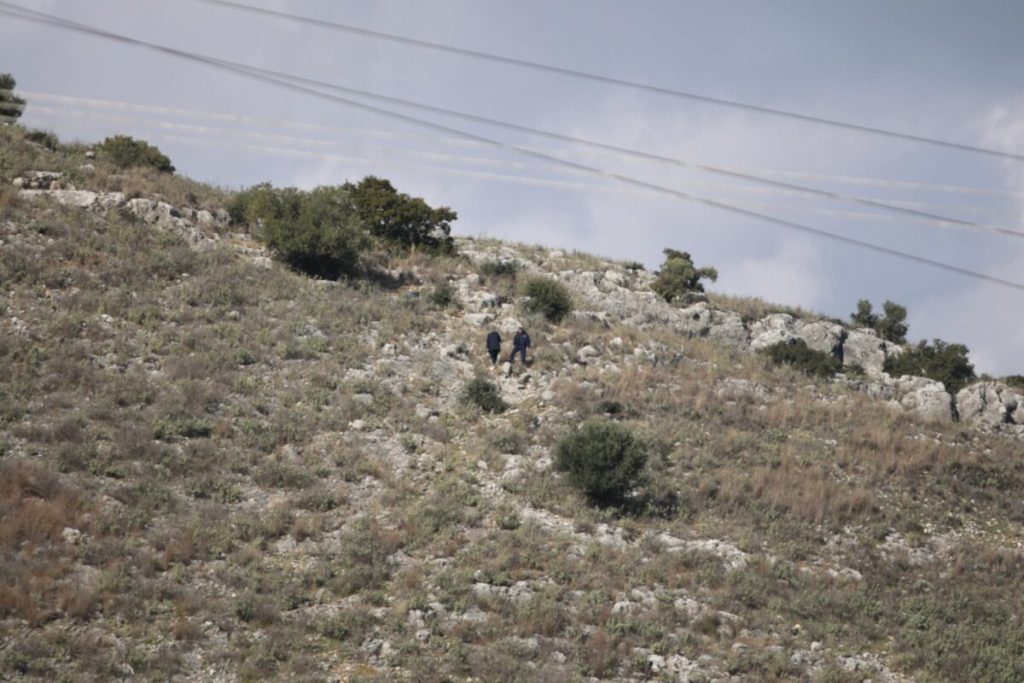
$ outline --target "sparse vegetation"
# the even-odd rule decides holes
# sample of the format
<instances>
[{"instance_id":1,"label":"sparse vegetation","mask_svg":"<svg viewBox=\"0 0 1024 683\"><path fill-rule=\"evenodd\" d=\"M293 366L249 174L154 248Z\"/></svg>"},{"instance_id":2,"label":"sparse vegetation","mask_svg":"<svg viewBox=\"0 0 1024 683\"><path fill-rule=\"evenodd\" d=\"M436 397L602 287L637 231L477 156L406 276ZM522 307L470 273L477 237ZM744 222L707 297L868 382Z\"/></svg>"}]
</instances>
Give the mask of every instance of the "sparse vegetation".
<instances>
[{"instance_id":1,"label":"sparse vegetation","mask_svg":"<svg viewBox=\"0 0 1024 683\"><path fill-rule=\"evenodd\" d=\"M557 326L534 324L543 343L529 372L491 381L479 324L429 301L434 283L456 283L474 295L496 289L475 284L473 261L506 258L510 247L474 240L463 243L474 259L448 259L402 249L384 261L409 287L364 278L322 283L250 255L227 236L201 250L117 212L82 211L17 198L10 174L53 168L84 188L127 187L216 208L219 191L150 169L115 170L97 155L95 177L76 176L85 146L33 142L18 125L0 127L0 604L0 678L18 680L202 679L489 680L559 681L594 675L617 681L673 676L671 666L685 666L694 680L884 680L889 674L924 680L1019 680L1022 636L1013 609L1021 592L1022 469L1019 440L958 425L929 424L838 384L773 369L763 358L654 325L638 328L567 317ZM583 485L547 466L565 445L630 456L578 459ZM473 367L508 411L482 414L478 402L462 403ZM600 350L600 363L577 364L572 356L585 343ZM523 247L515 258L541 265L547 261L541 248ZM754 300L734 307L750 317L775 308ZM574 254L562 261L609 269L601 259ZM596 436L586 427L566 433L587 416L600 416Z\"/></svg>"}]
</instances>

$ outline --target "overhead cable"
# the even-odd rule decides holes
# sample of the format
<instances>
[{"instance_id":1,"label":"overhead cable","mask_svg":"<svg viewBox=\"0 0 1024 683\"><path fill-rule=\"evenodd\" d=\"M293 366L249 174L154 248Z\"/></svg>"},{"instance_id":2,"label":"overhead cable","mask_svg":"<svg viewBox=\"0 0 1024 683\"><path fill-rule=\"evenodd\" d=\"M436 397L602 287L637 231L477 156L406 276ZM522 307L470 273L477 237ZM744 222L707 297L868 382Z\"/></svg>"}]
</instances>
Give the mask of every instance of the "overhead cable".
<instances>
[{"instance_id":1,"label":"overhead cable","mask_svg":"<svg viewBox=\"0 0 1024 683\"><path fill-rule=\"evenodd\" d=\"M320 138L313 138L166 120L149 118L122 112L124 107L117 108L118 113L104 113L92 108L77 108L58 101L63 106L33 105L32 120L47 119L89 119L143 126L159 130L177 130L187 134L238 137L262 142L319 147L356 147L373 152L417 158L429 161L448 162L534 172L544 170L566 173L584 173L579 171L570 171L554 164L534 165L523 162L477 156L469 156L401 148L364 142L350 143ZM823 209L807 206L786 205L791 208L827 214L893 222L909 220L927 224L933 221L907 216L899 216L874 213ZM700 184L707 187L746 193L769 193L791 196L802 194L788 190L745 184ZM936 208L966 212L998 214L1003 212L995 209L972 206L932 205L901 200L898 205L923 209ZM140 109L147 111L160 111L166 108L141 104ZM943 224L943 227L962 229L964 226ZM587 186L608 189L609 184ZM189 112L181 109L169 109L176 113ZM759 205L770 206L774 204L763 202Z\"/></svg>"},{"instance_id":2,"label":"overhead cable","mask_svg":"<svg viewBox=\"0 0 1024 683\"><path fill-rule=\"evenodd\" d=\"M402 98L382 95L341 85L208 56L192 52L186 52L112 33L43 13L26 9L9 2L0 2L0 7L11 7L36 17L44 23L55 21L73 30L102 35L112 39L209 64L214 64L237 72L242 71L267 77L273 82L286 81L305 84L416 109L499 127L651 161L692 169L790 190L832 200L852 202L873 208L928 219L940 223L996 233L1016 238L1024 238L1024 233L1006 227L989 225L880 201L784 182L724 168L646 152L600 142L426 104ZM379 112L384 110L343 98L338 99L352 105ZM535 154L533 148L508 146L526 154ZM540 158L555 158L548 154L540 153ZM560 158L559 163L570 164L575 163ZM409 122L420 121L409 116ZM442 126L442 130L455 131Z\"/></svg>"},{"instance_id":3,"label":"overhead cable","mask_svg":"<svg viewBox=\"0 0 1024 683\"><path fill-rule=\"evenodd\" d=\"M204 3L309 25L417 47L550 73L683 99L775 116L909 141L1020 161L1024 161L1024 154L1009 152L960 143L857 123L833 119L675 89L532 61L392 34L321 19L253 6L227 0L197 0Z\"/></svg>"},{"instance_id":4,"label":"overhead cable","mask_svg":"<svg viewBox=\"0 0 1024 683\"><path fill-rule=\"evenodd\" d=\"M100 99L79 97L34 91L21 91L24 96L34 101L41 100L69 106L126 110L210 119L247 125L265 125L299 130L352 133L362 136L393 139L406 138L464 147L481 145L476 142L450 136L442 137L404 131L391 131L320 124L286 119L276 119L246 115ZM842 175L796 171L789 169L727 167L718 166L724 170L755 176L781 176L873 187L931 191L943 193L1011 197L1024 197L1024 192L1004 189L962 185L931 183L901 179ZM638 158L634 153L615 153L612 157L620 160ZM556 154L557 150L524 145L524 148ZM905 202L891 201L895 206L926 206ZM977 209L972 207L964 210L999 213L991 209Z\"/></svg>"},{"instance_id":5,"label":"overhead cable","mask_svg":"<svg viewBox=\"0 0 1024 683\"><path fill-rule=\"evenodd\" d=\"M1 15L80 32L168 54L230 72L260 82L274 84L281 88L377 114L434 130L465 137L498 148L517 152L526 156L547 160L637 187L649 189L663 194L717 208L721 210L766 222L800 232L962 275L1024 292L1024 284L851 237L841 235L722 202L689 194L664 186L526 149L500 141L440 124L313 89L288 80L268 76L255 69L190 52L150 43L32 10L0 0Z\"/></svg>"}]
</instances>

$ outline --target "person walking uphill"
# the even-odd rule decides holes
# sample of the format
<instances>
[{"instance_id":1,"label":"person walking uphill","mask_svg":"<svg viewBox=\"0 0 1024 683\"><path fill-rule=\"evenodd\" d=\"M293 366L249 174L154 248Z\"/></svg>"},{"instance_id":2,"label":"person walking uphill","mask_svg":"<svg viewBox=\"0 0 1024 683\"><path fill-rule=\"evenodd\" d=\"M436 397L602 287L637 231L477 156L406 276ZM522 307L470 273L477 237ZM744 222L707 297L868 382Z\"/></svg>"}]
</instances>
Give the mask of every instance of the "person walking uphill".
<instances>
[{"instance_id":1,"label":"person walking uphill","mask_svg":"<svg viewBox=\"0 0 1024 683\"><path fill-rule=\"evenodd\" d=\"M531 340L524 328L520 327L517 331L513 339L513 347L509 359L509 363L513 364L516 353L519 352L521 357L522 362L525 367L526 361L526 354L527 350L531 345Z\"/></svg>"},{"instance_id":2,"label":"person walking uphill","mask_svg":"<svg viewBox=\"0 0 1024 683\"><path fill-rule=\"evenodd\" d=\"M493 365L497 363L500 353L502 340L498 330L493 330L487 335L486 342L486 346Z\"/></svg>"}]
</instances>

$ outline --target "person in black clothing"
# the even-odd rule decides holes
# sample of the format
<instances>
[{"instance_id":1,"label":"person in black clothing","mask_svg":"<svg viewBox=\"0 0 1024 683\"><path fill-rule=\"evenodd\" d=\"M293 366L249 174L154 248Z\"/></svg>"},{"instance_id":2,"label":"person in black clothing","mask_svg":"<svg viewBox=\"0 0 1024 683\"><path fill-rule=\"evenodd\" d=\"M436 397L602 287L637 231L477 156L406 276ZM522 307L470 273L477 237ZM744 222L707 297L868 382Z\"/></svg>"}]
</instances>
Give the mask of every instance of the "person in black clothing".
<instances>
[{"instance_id":1,"label":"person in black clothing","mask_svg":"<svg viewBox=\"0 0 1024 683\"><path fill-rule=\"evenodd\" d=\"M486 342L486 347L492 361L492 365L497 363L501 347L501 336L497 330L493 330L487 335Z\"/></svg>"},{"instance_id":2,"label":"person in black clothing","mask_svg":"<svg viewBox=\"0 0 1024 683\"><path fill-rule=\"evenodd\" d=\"M526 365L526 351L531 345L530 337L524 328L520 327L517 331L513 339L513 348L509 358L509 364L513 363L516 353L519 352L521 357L522 363Z\"/></svg>"}]
</instances>

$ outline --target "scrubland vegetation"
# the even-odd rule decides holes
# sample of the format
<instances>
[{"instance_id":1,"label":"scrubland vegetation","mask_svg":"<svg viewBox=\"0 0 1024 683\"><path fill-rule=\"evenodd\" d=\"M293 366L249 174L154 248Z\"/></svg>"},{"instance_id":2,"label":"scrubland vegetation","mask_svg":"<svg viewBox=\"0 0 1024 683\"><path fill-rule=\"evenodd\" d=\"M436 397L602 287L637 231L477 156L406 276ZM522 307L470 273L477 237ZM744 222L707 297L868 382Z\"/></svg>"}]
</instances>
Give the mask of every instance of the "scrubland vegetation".
<instances>
[{"instance_id":1,"label":"scrubland vegetation","mask_svg":"<svg viewBox=\"0 0 1024 683\"><path fill-rule=\"evenodd\" d=\"M524 267L544 263L544 250L517 246L518 260L461 258L443 229L434 244L367 229L352 271L346 250L328 246L332 271L305 267L288 242L327 219L343 244L366 224L343 202L344 186L319 194L263 188L234 196L154 169L115 169L97 155L93 173L82 172L86 147L35 142L24 128L0 128L0 579L0 678L34 680L255 680L447 681L683 680L680 667L692 666L691 680L784 681L1018 681L1024 678L1021 441L918 420L826 379L836 368L808 374L789 364L654 327L641 329L571 315L572 297L524 289ZM9 189L13 177L33 169L61 170L81 188L127 191L196 207L229 204L237 224L205 251L116 211L104 215L21 199ZM535 344L531 367L495 376L482 346L484 328L463 321L454 290L472 275L528 322ZM233 230L263 234L285 264L247 259ZM586 344L600 350L603 363L578 363L573 353ZM596 258L569 254L563 268L589 269ZM524 305L551 296L556 316ZM753 315L768 304L736 301Z\"/></svg>"}]
</instances>

